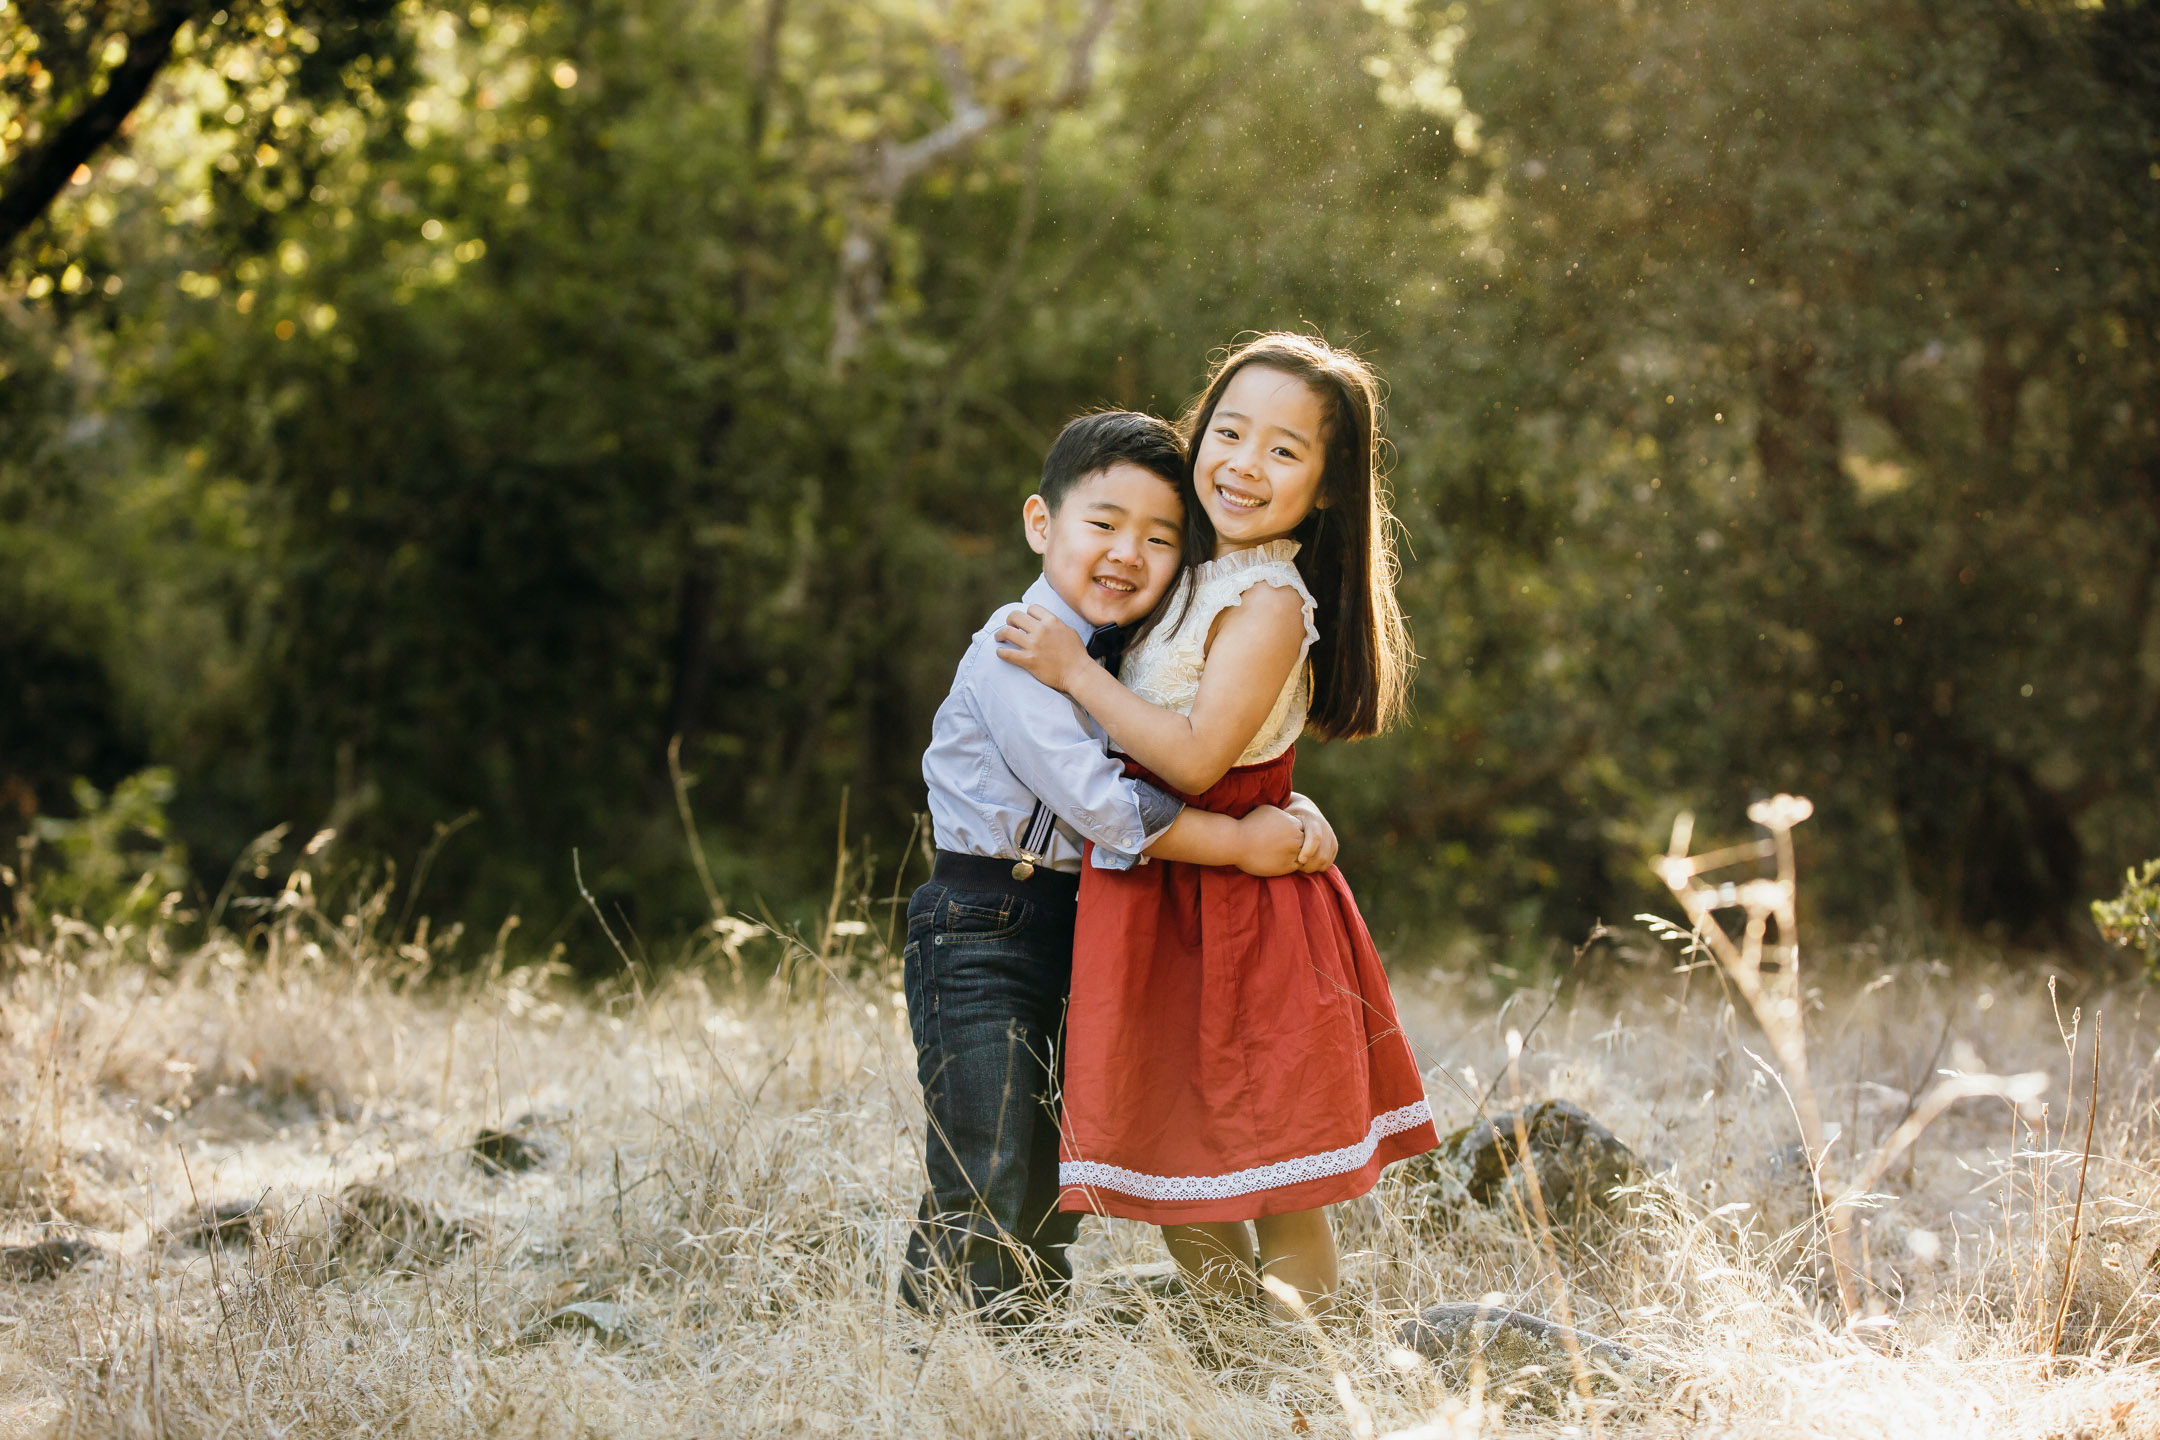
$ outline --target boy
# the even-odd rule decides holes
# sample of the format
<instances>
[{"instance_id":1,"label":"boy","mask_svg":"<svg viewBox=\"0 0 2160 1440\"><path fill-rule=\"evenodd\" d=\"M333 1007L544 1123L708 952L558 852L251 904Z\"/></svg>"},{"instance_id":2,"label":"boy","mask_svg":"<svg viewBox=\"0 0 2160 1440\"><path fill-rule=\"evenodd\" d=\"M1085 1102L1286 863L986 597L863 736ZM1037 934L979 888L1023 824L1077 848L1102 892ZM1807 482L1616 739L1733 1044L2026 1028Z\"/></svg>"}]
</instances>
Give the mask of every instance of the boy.
<instances>
[{"instance_id":1,"label":"boy","mask_svg":"<svg viewBox=\"0 0 2160 1440\"><path fill-rule=\"evenodd\" d=\"M937 851L933 876L911 898L903 973L929 1123L925 1152L930 1184L907 1250L901 1297L927 1310L941 1287L998 1321L1028 1318L1071 1280L1067 1252L1080 1216L1058 1211L1056 1053L1069 989L1082 837L1095 842L1094 864L1125 869L1141 854L1276 875L1332 862L1335 837L1309 802L1294 797L1295 814L1266 806L1241 819L1185 808L1175 797L1126 776L1097 726L1067 698L997 657L995 638L1009 604L975 634L937 717L923 764ZM1114 667L1123 632L1147 619L1178 573L1184 516L1179 487L1185 457L1177 434L1157 417L1114 411L1085 416L1067 425L1046 456L1040 490L1022 512L1029 545L1043 557L1043 574L1019 603L1043 606L1089 638L1090 653Z\"/></svg>"}]
</instances>

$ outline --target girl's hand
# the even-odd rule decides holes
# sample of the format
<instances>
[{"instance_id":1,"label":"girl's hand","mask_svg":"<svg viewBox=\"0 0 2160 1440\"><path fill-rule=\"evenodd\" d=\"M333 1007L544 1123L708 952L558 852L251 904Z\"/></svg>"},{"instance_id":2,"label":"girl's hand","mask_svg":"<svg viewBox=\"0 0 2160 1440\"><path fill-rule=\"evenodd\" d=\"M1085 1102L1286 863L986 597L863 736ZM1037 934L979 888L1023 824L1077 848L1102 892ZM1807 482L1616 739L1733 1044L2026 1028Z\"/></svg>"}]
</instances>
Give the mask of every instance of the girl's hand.
<instances>
[{"instance_id":1,"label":"girl's hand","mask_svg":"<svg viewBox=\"0 0 2160 1440\"><path fill-rule=\"evenodd\" d=\"M1276 877L1292 873L1300 869L1298 857L1306 842L1306 826L1294 816L1281 809L1264 805L1256 808L1238 821L1240 849L1237 867L1248 874L1263 877Z\"/></svg>"},{"instance_id":2,"label":"girl's hand","mask_svg":"<svg viewBox=\"0 0 2160 1440\"><path fill-rule=\"evenodd\" d=\"M1098 669L1077 632L1041 606L1008 612L1004 626L995 634L999 658L1022 668L1053 689L1071 694L1073 677L1087 669Z\"/></svg>"},{"instance_id":3,"label":"girl's hand","mask_svg":"<svg viewBox=\"0 0 2160 1440\"><path fill-rule=\"evenodd\" d=\"M1332 867L1340 845L1332 827L1317 806L1309 797L1293 792L1283 809L1304 826L1305 840L1298 857L1298 869L1305 873L1318 873Z\"/></svg>"}]
</instances>

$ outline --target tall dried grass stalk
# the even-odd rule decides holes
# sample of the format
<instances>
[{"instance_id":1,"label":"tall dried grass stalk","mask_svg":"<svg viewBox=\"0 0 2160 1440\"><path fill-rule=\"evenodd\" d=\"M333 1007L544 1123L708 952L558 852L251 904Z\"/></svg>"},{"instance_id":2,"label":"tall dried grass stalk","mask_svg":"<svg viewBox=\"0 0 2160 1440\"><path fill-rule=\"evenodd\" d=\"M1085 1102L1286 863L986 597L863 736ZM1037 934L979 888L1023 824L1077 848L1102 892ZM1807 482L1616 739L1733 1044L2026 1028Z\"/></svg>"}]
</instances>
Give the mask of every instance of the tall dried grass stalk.
<instances>
[{"instance_id":1,"label":"tall dried grass stalk","mask_svg":"<svg viewBox=\"0 0 2160 1440\"><path fill-rule=\"evenodd\" d=\"M2019 1105L2037 1100L2049 1083L2044 1071L2019 1075L1953 1074L1943 1076L1909 1111L1901 1125L1856 1166L1852 1181L1832 1197L1823 1182L1829 1146L1808 1065L1806 1014L1800 967L1797 867L1792 831L1814 813L1807 798L1782 794L1749 806L1748 818L1771 832L1768 842L1734 846L1690 857L1694 817L1684 811L1676 819L1667 853L1653 861L1653 868L1680 901L1694 927L1767 1036L1781 1067L1776 1079L1790 1102L1805 1148L1815 1203L1821 1213L1840 1306L1848 1325L1866 1318L1864 1269L1853 1261L1852 1216L1890 1165L1949 1105L1966 1098L1995 1095ZM1709 885L1700 876L1767 856L1776 859L1776 877ZM1736 943L1716 916L1727 909L1743 911L1742 936ZM1778 943L1766 953L1765 940L1774 921Z\"/></svg>"}]
</instances>

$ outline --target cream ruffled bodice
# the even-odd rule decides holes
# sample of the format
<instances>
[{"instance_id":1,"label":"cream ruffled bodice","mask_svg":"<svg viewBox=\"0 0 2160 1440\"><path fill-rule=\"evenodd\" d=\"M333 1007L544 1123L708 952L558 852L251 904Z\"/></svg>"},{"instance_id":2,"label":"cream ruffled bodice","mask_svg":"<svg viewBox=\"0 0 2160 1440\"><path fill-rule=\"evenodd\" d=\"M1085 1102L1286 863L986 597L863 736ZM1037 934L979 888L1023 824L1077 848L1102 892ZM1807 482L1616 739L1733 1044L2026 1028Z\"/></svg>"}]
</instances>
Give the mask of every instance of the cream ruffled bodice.
<instances>
[{"instance_id":1,"label":"cream ruffled bodice","mask_svg":"<svg viewBox=\"0 0 2160 1440\"><path fill-rule=\"evenodd\" d=\"M1124 657L1119 676L1128 688L1148 702L1189 716L1198 692L1210 633L1217 617L1258 583L1294 590L1302 600L1305 629L1299 660L1267 718L1236 763L1241 766L1263 763L1281 755L1295 743L1303 728L1310 702L1310 668L1305 659L1319 634L1315 623L1316 603L1294 563L1299 543L1285 538L1198 565L1190 581L1190 592L1173 596L1165 608L1176 624L1159 626Z\"/></svg>"}]
</instances>

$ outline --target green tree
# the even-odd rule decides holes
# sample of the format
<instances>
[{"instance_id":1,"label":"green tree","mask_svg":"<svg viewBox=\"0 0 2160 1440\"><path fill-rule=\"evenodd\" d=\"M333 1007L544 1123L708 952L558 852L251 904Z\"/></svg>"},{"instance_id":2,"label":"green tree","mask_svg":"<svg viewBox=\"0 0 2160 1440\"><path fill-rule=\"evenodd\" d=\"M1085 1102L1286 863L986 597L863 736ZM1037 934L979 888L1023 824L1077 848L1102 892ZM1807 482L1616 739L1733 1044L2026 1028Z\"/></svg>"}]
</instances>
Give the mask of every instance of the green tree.
<instances>
[{"instance_id":1,"label":"green tree","mask_svg":"<svg viewBox=\"0 0 2160 1440\"><path fill-rule=\"evenodd\" d=\"M1736 791L1803 790L1827 818L1835 901L1855 920L1912 891L1942 923L2059 935L2079 895L2150 841L2160 697L2160 432L2146 405L2160 332L2160 210L2152 201L2160 27L2153 8L1906 3L1779 12L1642 3L1596 7L1508 1L1403 12L1399 43L1376 65L1396 102L1448 123L1459 152L1461 251L1433 256L1433 317L1464 341L1438 372L1460 398L1444 429L1403 445L1456 542L1439 559L1477 614L1428 680L1501 673L1501 694L1471 700L1465 734L1537 696L1550 701L1484 758L1504 792L1549 774L1535 849L1554 855L1570 789L1613 814L1612 776L1646 826L1681 795L1730 811ZM1464 817L1442 798L1418 838L1440 844Z\"/></svg>"},{"instance_id":2,"label":"green tree","mask_svg":"<svg viewBox=\"0 0 2160 1440\"><path fill-rule=\"evenodd\" d=\"M1842 924L1898 914L2047 935L2121 865L2152 852L2160 662L2154 420L2153 10L1905 0L1800 13L1569 0L1309 7L1278 0L971 0L946 8L817 0L228 9L177 31L163 80L15 249L0 328L0 664L42 679L0 721L17 814L64 805L67 776L172 764L175 825L209 864L273 822L334 820L345 847L402 860L443 821L478 812L435 861L427 904L574 915L566 859L656 925L699 913L667 783L667 743L679 735L713 871L736 901L815 893L840 799L891 869L921 803L918 755L964 637L1029 571L1012 523L1058 425L1091 403L1179 409L1212 350L1248 328L1312 325L1369 353L1388 376L1410 609L1424 659L1413 722L1381 742L1308 749L1302 774L1344 831L1346 867L1382 924L1560 935L1651 903L1638 862L1680 805L1733 816L1754 793L1798 789L1819 802L1811 894Z\"/></svg>"}]
</instances>

